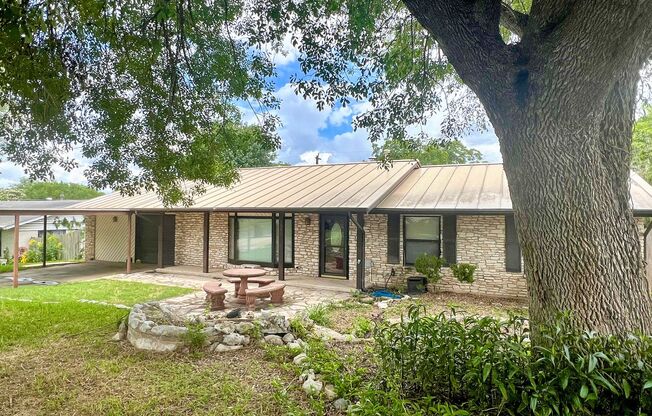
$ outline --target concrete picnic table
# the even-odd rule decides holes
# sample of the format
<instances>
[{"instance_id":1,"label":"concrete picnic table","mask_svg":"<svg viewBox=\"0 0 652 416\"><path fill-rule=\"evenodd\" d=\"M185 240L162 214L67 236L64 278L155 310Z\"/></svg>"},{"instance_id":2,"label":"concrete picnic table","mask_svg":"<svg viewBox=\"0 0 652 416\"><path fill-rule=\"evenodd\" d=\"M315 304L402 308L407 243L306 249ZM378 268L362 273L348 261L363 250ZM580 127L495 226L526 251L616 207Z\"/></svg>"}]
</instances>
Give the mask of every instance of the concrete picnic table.
<instances>
[{"instance_id":1,"label":"concrete picnic table","mask_svg":"<svg viewBox=\"0 0 652 416\"><path fill-rule=\"evenodd\" d=\"M245 303L246 297L246 291L248 288L247 280L250 278L264 276L268 272L262 269L241 268L236 269L230 269L224 270L222 274L227 277L239 278L241 282L239 288L237 295L237 302L241 303Z\"/></svg>"}]
</instances>

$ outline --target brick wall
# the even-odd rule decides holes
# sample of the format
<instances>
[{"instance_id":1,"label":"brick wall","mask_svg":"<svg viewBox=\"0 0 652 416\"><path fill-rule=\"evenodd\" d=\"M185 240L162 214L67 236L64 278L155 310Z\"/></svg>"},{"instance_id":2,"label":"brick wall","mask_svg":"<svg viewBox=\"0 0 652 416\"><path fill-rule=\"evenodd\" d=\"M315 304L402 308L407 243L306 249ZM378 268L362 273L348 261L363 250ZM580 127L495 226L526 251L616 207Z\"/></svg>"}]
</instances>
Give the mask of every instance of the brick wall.
<instances>
[{"instance_id":1,"label":"brick wall","mask_svg":"<svg viewBox=\"0 0 652 416\"><path fill-rule=\"evenodd\" d=\"M177 213L175 220L175 265L201 266L203 258L203 213Z\"/></svg>"},{"instance_id":2,"label":"brick wall","mask_svg":"<svg viewBox=\"0 0 652 416\"><path fill-rule=\"evenodd\" d=\"M84 219L85 228L84 239L84 260L86 261L95 260L95 247L96 225L96 216L85 216Z\"/></svg>"}]
</instances>

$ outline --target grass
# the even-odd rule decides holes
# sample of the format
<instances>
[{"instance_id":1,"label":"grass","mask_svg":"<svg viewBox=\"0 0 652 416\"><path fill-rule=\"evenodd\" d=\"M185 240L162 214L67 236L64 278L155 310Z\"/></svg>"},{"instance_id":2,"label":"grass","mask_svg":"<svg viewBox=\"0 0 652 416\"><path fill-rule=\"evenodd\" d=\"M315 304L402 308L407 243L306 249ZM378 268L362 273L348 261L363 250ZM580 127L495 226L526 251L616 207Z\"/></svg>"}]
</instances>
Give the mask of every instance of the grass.
<instances>
[{"instance_id":1,"label":"grass","mask_svg":"<svg viewBox=\"0 0 652 416\"><path fill-rule=\"evenodd\" d=\"M13 264L6 264L4 265L0 265L0 273L5 273L14 271L13 270ZM19 263L18 268L20 269L18 270L23 270L25 267L25 265Z\"/></svg>"},{"instance_id":2,"label":"grass","mask_svg":"<svg viewBox=\"0 0 652 416\"><path fill-rule=\"evenodd\" d=\"M42 302L56 302L77 301L81 299L105 302L113 304L122 304L131 306L139 302L150 300L157 300L186 294L192 292L192 289L134 282L129 282L105 279L91 281L66 283L55 286L46 286L30 285L20 286L16 289L9 287L0 288L0 299L11 300L28 300Z\"/></svg>"},{"instance_id":3,"label":"grass","mask_svg":"<svg viewBox=\"0 0 652 416\"><path fill-rule=\"evenodd\" d=\"M52 287L28 286L0 291L2 297L13 296L32 301L0 299L0 386L0 414L23 415L55 414L144 415L158 414L165 415L254 415L311 414L311 405L303 394L293 369L268 359L262 350L251 347L229 354L210 354L204 351L187 354L156 354L136 350L128 343L110 342L118 323L129 311L112 306L77 302L80 297L113 303L130 304L186 293L188 289L130 282L101 280L66 284Z\"/></svg>"},{"instance_id":4,"label":"grass","mask_svg":"<svg viewBox=\"0 0 652 416\"><path fill-rule=\"evenodd\" d=\"M120 321L129 311L108 306L89 304L69 301L61 303L28 302L8 300L0 300L0 352L13 347L28 347L39 346L46 342L64 337L90 337L98 335L98 328L102 328L106 331L111 327L114 331Z\"/></svg>"}]
</instances>

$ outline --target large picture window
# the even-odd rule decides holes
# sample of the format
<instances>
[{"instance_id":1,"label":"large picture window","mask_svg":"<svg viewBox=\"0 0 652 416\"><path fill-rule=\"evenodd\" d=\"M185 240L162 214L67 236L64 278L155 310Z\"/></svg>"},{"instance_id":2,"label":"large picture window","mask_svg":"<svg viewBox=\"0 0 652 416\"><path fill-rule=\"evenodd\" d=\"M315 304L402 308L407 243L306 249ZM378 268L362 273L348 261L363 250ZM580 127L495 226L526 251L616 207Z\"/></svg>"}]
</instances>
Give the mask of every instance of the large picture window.
<instances>
[{"instance_id":1,"label":"large picture window","mask_svg":"<svg viewBox=\"0 0 652 416\"><path fill-rule=\"evenodd\" d=\"M440 217L436 216L404 216L404 263L407 265L414 265L416 258L423 253L437 256L441 256L440 243L440 235L441 231L440 222Z\"/></svg>"},{"instance_id":2,"label":"large picture window","mask_svg":"<svg viewBox=\"0 0 652 416\"><path fill-rule=\"evenodd\" d=\"M279 238L278 234L279 224L279 218L278 214L267 216L240 216L236 214L229 217L229 262L237 264L246 263L253 263L268 266L278 266L278 250ZM293 216L285 216L285 265L289 267L293 266Z\"/></svg>"}]
</instances>

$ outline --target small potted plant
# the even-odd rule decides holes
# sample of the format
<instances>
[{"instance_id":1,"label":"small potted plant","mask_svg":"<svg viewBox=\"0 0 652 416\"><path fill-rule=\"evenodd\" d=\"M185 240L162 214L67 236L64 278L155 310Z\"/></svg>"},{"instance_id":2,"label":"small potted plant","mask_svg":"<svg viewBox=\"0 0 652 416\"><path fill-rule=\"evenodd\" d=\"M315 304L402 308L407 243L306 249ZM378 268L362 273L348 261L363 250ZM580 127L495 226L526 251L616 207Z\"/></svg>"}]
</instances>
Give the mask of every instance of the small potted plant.
<instances>
[{"instance_id":1,"label":"small potted plant","mask_svg":"<svg viewBox=\"0 0 652 416\"><path fill-rule=\"evenodd\" d=\"M415 261L415 270L422 275L420 276L412 276L408 278L408 293L422 293L426 291L427 283L433 284L438 282L441 278L441 268L443 264L443 261L440 257L423 253Z\"/></svg>"}]
</instances>

